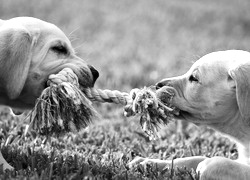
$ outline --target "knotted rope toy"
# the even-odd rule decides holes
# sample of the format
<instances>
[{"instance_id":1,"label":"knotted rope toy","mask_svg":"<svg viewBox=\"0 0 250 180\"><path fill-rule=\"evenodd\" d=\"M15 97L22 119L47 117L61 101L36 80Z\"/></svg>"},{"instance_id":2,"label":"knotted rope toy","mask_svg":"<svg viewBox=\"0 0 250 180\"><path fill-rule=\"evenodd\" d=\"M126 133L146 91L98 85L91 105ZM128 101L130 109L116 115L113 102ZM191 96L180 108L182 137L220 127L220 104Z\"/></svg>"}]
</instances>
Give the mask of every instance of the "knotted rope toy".
<instances>
[{"instance_id":1,"label":"knotted rope toy","mask_svg":"<svg viewBox=\"0 0 250 180\"><path fill-rule=\"evenodd\" d=\"M92 106L91 101L106 102L125 105L125 116L129 117L137 114L141 115L140 122L143 129L149 137L154 137L157 133L159 124L167 124L172 118L174 114L179 113L170 104L173 94L166 91L166 95L163 102L158 98L156 89L152 87L140 89L133 89L130 93L122 92L115 90L104 90L92 88L85 88L80 86L78 82L78 78L74 72L69 68L65 68L58 73L50 75L47 82L48 86L37 100L34 108L29 115L30 121L30 127L42 135L62 135L71 131L75 132L89 125L89 124L93 118L99 116Z\"/></svg>"}]
</instances>

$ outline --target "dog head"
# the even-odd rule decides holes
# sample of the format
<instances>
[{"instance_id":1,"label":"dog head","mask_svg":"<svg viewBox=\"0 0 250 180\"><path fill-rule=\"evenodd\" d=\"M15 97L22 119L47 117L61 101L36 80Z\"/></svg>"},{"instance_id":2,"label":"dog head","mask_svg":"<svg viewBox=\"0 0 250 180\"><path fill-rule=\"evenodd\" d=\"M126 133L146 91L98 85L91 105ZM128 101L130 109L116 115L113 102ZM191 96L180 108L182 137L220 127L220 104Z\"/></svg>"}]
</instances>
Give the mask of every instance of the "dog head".
<instances>
[{"instance_id":1,"label":"dog head","mask_svg":"<svg viewBox=\"0 0 250 180\"><path fill-rule=\"evenodd\" d=\"M250 111L249 113L250 104L250 53L244 51L233 50L227 51L215 52L207 55L196 61L186 74L177 77L164 79L156 84L157 88L161 88L166 85L168 91L172 91L175 95L173 98L173 105L177 107L180 111L180 115L175 117L177 119L190 121L199 124L204 124L218 126L218 124L227 125L232 121L237 121L240 119L246 120L250 118Z\"/></svg>"},{"instance_id":2,"label":"dog head","mask_svg":"<svg viewBox=\"0 0 250 180\"><path fill-rule=\"evenodd\" d=\"M4 21L1 21L0 28L0 83L1 81L0 90L1 96L5 95L11 101L18 101L18 106L22 106L21 108L32 108L36 99L41 93L46 86L46 82L49 75L57 73L64 68L67 67L71 68L78 76L80 84L85 87L92 87L99 75L97 71L83 60L77 56L69 40L63 32L56 26L38 19L27 17L19 17Z\"/></svg>"}]
</instances>

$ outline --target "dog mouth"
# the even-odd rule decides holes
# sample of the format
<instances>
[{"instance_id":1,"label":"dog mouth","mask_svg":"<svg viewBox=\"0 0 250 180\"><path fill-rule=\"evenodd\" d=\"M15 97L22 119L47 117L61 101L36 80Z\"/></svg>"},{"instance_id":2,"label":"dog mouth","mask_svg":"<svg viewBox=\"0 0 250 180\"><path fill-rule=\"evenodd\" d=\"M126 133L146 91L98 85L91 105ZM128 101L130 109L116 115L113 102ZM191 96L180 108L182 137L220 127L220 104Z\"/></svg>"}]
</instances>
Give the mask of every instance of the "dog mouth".
<instances>
[{"instance_id":1,"label":"dog mouth","mask_svg":"<svg viewBox=\"0 0 250 180\"><path fill-rule=\"evenodd\" d=\"M174 116L176 119L183 120L193 119L193 115L190 113L186 111L179 109L178 110L179 114L174 114Z\"/></svg>"},{"instance_id":2,"label":"dog mouth","mask_svg":"<svg viewBox=\"0 0 250 180\"><path fill-rule=\"evenodd\" d=\"M184 110L179 106L181 105L175 104L173 102L175 97L177 93L176 89L173 88L175 87L169 86L165 86L157 90L157 96L161 102L165 104L172 109L171 112L172 113L174 118L178 120L185 120L194 119L193 114L189 112L185 110Z\"/></svg>"},{"instance_id":3,"label":"dog mouth","mask_svg":"<svg viewBox=\"0 0 250 180\"><path fill-rule=\"evenodd\" d=\"M91 77L91 72L87 69L89 68L81 67L83 68L68 67L65 67L61 68L56 72L52 74L57 74L65 68L69 68L72 69L72 70L77 77L78 78L78 82L80 86L80 87L85 88L89 88L94 86L95 82L92 76Z\"/></svg>"},{"instance_id":4,"label":"dog mouth","mask_svg":"<svg viewBox=\"0 0 250 180\"><path fill-rule=\"evenodd\" d=\"M179 116L180 114L180 109L175 106L174 106L172 102L175 95L175 93L173 89L173 87L171 87L165 86L161 88L156 90L156 93L157 97L161 103L162 103L169 108L169 112L175 116Z\"/></svg>"},{"instance_id":5,"label":"dog mouth","mask_svg":"<svg viewBox=\"0 0 250 180\"><path fill-rule=\"evenodd\" d=\"M95 83L95 82L91 76L86 70L87 69L82 69L78 72L80 73L76 73L78 78L79 85L84 88L86 88L93 87Z\"/></svg>"}]
</instances>

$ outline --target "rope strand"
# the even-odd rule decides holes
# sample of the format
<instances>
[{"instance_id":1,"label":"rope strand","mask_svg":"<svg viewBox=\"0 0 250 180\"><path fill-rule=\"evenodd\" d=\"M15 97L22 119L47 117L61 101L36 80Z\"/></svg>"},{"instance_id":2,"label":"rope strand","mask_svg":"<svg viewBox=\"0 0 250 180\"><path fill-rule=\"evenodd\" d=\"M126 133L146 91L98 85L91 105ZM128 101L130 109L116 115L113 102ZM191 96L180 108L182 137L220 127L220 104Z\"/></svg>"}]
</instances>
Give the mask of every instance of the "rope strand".
<instances>
[{"instance_id":1,"label":"rope strand","mask_svg":"<svg viewBox=\"0 0 250 180\"><path fill-rule=\"evenodd\" d=\"M118 104L126 105L130 103L131 103L132 99L130 98L128 93L124 92L121 92L117 90L107 90L109 89L104 90L92 88L81 88L81 89L85 94L91 101L106 102Z\"/></svg>"},{"instance_id":2,"label":"rope strand","mask_svg":"<svg viewBox=\"0 0 250 180\"><path fill-rule=\"evenodd\" d=\"M128 93L115 90L106 90L91 88L84 88L78 83L78 78L71 68L65 68L57 74L50 75L47 82L48 86L37 100L36 104L30 115L30 126L41 134L47 135L52 134L60 135L70 131L74 132L86 127L97 114L90 101L105 102L124 105L124 115L128 117L138 114L140 115L140 123L143 129L147 134L149 136L154 136L157 132L159 124L167 124L172 118L174 113L174 109L172 109L170 103L172 95L166 96L168 101L161 102L160 98L157 97L158 93L154 87L147 87L140 89L133 89Z\"/></svg>"},{"instance_id":3,"label":"rope strand","mask_svg":"<svg viewBox=\"0 0 250 180\"><path fill-rule=\"evenodd\" d=\"M117 90L112 90L104 89L106 90L91 88L84 88L80 86L79 87L78 78L74 72L69 68L65 68L57 74L51 74L47 83L51 86L55 85L55 86L60 84L64 82L68 82L75 85L76 86L84 93L89 100L103 103L107 102L108 103L122 104L121 105L125 106L125 116L131 116L135 114L135 104L133 104L134 99L137 93L142 91L140 89L136 88L131 90L130 94L126 92L122 92ZM174 112L174 109L164 105L161 101L157 101L159 104L169 112ZM156 95L157 97L157 93L156 91ZM171 96L170 93L169 96Z\"/></svg>"}]
</instances>

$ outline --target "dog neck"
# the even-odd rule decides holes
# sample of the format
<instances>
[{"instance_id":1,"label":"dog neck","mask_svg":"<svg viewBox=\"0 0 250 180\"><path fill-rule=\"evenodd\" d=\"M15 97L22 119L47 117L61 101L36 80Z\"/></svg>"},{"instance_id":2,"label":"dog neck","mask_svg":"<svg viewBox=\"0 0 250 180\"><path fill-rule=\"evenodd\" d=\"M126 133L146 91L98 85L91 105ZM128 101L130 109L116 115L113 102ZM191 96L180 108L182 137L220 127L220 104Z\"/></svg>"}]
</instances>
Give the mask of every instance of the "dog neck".
<instances>
[{"instance_id":1,"label":"dog neck","mask_svg":"<svg viewBox=\"0 0 250 180\"><path fill-rule=\"evenodd\" d=\"M234 117L235 118L231 118L226 121L222 121L227 123L211 124L210 126L214 129L222 133L222 134L230 139L231 139L237 144L238 150L238 161L243 162L241 163L249 164L250 166L250 127L248 121L241 116L240 113L236 113Z\"/></svg>"},{"instance_id":2,"label":"dog neck","mask_svg":"<svg viewBox=\"0 0 250 180\"><path fill-rule=\"evenodd\" d=\"M243 145L241 143L237 143L238 151L238 157L237 161L238 161L242 163L250 165L250 142L247 143Z\"/></svg>"}]
</instances>

